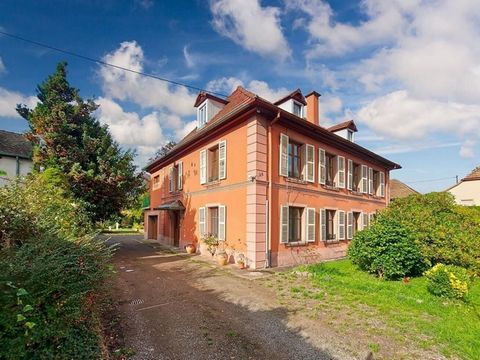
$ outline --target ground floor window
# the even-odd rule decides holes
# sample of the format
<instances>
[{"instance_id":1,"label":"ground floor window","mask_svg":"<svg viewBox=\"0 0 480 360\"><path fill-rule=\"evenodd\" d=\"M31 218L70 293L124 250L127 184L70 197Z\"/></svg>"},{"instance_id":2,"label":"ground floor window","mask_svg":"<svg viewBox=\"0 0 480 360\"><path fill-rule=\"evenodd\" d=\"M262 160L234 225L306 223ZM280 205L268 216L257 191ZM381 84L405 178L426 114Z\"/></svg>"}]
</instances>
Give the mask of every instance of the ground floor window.
<instances>
[{"instance_id":1,"label":"ground floor window","mask_svg":"<svg viewBox=\"0 0 480 360\"><path fill-rule=\"evenodd\" d=\"M335 228L335 215L336 211L334 210L328 210L327 208L326 213L326 230L327 240L334 240L336 239Z\"/></svg>"},{"instance_id":2,"label":"ground floor window","mask_svg":"<svg viewBox=\"0 0 480 360\"><path fill-rule=\"evenodd\" d=\"M297 207L289 207L289 233L288 242L298 242L302 241L302 222L303 208Z\"/></svg>"},{"instance_id":3,"label":"ground floor window","mask_svg":"<svg viewBox=\"0 0 480 360\"><path fill-rule=\"evenodd\" d=\"M218 207L209 207L208 209L209 229L209 234L214 235L212 236L218 237Z\"/></svg>"},{"instance_id":4,"label":"ground floor window","mask_svg":"<svg viewBox=\"0 0 480 360\"><path fill-rule=\"evenodd\" d=\"M202 238L207 235L212 235L216 237L222 241L226 239L226 206L222 205L216 206L208 206L199 208L198 213L198 223L199 237Z\"/></svg>"}]
</instances>

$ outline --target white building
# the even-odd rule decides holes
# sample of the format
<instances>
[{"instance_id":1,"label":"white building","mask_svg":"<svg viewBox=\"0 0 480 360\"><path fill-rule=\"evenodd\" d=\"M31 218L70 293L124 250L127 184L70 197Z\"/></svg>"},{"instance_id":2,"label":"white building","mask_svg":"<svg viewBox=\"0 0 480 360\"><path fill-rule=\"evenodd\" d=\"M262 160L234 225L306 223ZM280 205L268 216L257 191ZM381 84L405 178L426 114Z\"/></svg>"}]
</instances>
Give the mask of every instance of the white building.
<instances>
[{"instance_id":1,"label":"white building","mask_svg":"<svg viewBox=\"0 0 480 360\"><path fill-rule=\"evenodd\" d=\"M33 165L32 160L32 144L21 134L16 133L3 130L0 130L0 187L10 183L13 178L20 176L24 176L31 171Z\"/></svg>"},{"instance_id":2,"label":"white building","mask_svg":"<svg viewBox=\"0 0 480 360\"><path fill-rule=\"evenodd\" d=\"M480 165L467 176L460 181L460 182L446 190L447 191L454 195L456 202L461 205L474 206L480 206Z\"/></svg>"}]
</instances>

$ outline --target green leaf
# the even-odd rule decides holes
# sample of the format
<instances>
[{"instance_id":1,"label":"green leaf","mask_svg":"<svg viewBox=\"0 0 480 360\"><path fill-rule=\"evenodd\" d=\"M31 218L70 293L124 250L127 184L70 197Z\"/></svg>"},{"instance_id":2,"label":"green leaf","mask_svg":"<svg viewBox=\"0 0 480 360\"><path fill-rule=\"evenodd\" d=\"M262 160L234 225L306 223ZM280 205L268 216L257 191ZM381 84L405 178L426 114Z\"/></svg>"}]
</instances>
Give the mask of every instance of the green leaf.
<instances>
[{"instance_id":1,"label":"green leaf","mask_svg":"<svg viewBox=\"0 0 480 360\"><path fill-rule=\"evenodd\" d=\"M32 329L35 325L36 327L36 323L32 322L26 322L24 325L29 329Z\"/></svg>"},{"instance_id":2,"label":"green leaf","mask_svg":"<svg viewBox=\"0 0 480 360\"><path fill-rule=\"evenodd\" d=\"M21 314L17 314L17 322L21 322L27 319L26 318L26 317Z\"/></svg>"},{"instance_id":3,"label":"green leaf","mask_svg":"<svg viewBox=\"0 0 480 360\"><path fill-rule=\"evenodd\" d=\"M19 288L16 294L18 296L23 296L28 295L28 292L23 288Z\"/></svg>"},{"instance_id":4,"label":"green leaf","mask_svg":"<svg viewBox=\"0 0 480 360\"><path fill-rule=\"evenodd\" d=\"M33 311L33 307L30 305L28 304L24 306L23 311L24 312L29 312Z\"/></svg>"}]
</instances>

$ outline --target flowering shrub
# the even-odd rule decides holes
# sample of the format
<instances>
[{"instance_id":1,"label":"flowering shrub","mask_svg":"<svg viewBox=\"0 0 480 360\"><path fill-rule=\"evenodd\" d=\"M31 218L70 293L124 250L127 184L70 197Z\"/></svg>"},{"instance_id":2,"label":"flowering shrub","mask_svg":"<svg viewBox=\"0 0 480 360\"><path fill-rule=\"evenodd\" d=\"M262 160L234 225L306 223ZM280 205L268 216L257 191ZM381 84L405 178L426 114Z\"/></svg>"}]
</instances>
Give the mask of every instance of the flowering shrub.
<instances>
[{"instance_id":1,"label":"flowering shrub","mask_svg":"<svg viewBox=\"0 0 480 360\"><path fill-rule=\"evenodd\" d=\"M464 299L468 294L471 283L471 281L466 269L455 265L446 265L439 263L423 274L428 278L428 283L427 287L430 292L435 295L450 298Z\"/></svg>"}]
</instances>

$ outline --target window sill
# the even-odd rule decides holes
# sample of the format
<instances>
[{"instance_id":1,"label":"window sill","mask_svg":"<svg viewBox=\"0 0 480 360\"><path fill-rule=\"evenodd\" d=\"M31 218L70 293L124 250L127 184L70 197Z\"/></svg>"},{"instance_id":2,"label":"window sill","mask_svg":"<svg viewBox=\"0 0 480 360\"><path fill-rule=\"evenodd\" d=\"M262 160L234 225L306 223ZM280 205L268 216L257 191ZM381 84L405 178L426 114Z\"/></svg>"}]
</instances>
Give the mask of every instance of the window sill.
<instances>
[{"instance_id":1,"label":"window sill","mask_svg":"<svg viewBox=\"0 0 480 360\"><path fill-rule=\"evenodd\" d=\"M313 183L305 180L304 180L291 177L285 177L285 181L287 182L291 182L293 183L307 185L305 184Z\"/></svg>"},{"instance_id":2,"label":"window sill","mask_svg":"<svg viewBox=\"0 0 480 360\"><path fill-rule=\"evenodd\" d=\"M350 190L350 194L356 196L361 196L366 195L365 193L352 190Z\"/></svg>"},{"instance_id":3,"label":"window sill","mask_svg":"<svg viewBox=\"0 0 480 360\"><path fill-rule=\"evenodd\" d=\"M296 242L292 242L284 243L285 247L297 247L308 246L308 244L313 244L313 241L312 243L308 243L303 241L300 241Z\"/></svg>"},{"instance_id":4,"label":"window sill","mask_svg":"<svg viewBox=\"0 0 480 360\"><path fill-rule=\"evenodd\" d=\"M324 189L333 191L340 192L341 189L335 186L328 185L324 184L326 185L322 185L322 186Z\"/></svg>"},{"instance_id":5,"label":"window sill","mask_svg":"<svg viewBox=\"0 0 480 360\"><path fill-rule=\"evenodd\" d=\"M207 187L211 187L216 186L220 184L221 180L211 180L213 181L209 181L203 184L203 185Z\"/></svg>"}]
</instances>

